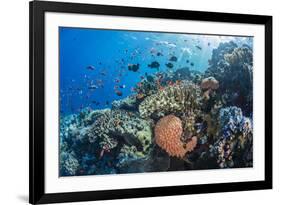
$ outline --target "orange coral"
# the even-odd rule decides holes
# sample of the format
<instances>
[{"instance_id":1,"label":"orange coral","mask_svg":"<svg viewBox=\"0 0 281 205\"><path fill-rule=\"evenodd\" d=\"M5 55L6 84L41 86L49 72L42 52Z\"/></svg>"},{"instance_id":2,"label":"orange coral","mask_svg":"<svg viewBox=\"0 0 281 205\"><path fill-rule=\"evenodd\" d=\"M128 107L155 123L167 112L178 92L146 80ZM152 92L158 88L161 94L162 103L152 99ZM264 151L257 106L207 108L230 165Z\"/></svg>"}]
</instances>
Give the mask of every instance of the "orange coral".
<instances>
[{"instance_id":1,"label":"orange coral","mask_svg":"<svg viewBox=\"0 0 281 205\"><path fill-rule=\"evenodd\" d=\"M180 118L177 117L173 115L167 115L159 120L156 125L154 130L155 134L155 140L158 146L159 146L163 149L171 156L182 158L184 157L186 153L192 151L195 147L197 143L197 139L196 137L192 137L192 139L186 144L185 144L181 141L181 137L183 133L182 123L180 119Z\"/></svg>"},{"instance_id":2,"label":"orange coral","mask_svg":"<svg viewBox=\"0 0 281 205\"><path fill-rule=\"evenodd\" d=\"M204 79L203 79L200 86L201 86L202 89L209 89L213 90L218 89L219 85L219 82L213 77L209 77Z\"/></svg>"}]
</instances>

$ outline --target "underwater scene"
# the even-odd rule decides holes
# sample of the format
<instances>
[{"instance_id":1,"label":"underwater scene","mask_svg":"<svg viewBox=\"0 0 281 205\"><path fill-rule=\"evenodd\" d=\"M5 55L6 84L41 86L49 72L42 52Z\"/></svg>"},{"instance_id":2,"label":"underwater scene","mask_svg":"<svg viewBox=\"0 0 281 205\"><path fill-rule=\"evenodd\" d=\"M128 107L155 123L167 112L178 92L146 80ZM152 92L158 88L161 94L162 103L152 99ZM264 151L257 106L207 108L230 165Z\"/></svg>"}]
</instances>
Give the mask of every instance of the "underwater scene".
<instances>
[{"instance_id":1,"label":"underwater scene","mask_svg":"<svg viewBox=\"0 0 281 205\"><path fill-rule=\"evenodd\" d=\"M138 31L59 27L59 95L59 176L71 176L117 174L153 172L253 167L253 37L245 36L234 36Z\"/></svg>"}]
</instances>

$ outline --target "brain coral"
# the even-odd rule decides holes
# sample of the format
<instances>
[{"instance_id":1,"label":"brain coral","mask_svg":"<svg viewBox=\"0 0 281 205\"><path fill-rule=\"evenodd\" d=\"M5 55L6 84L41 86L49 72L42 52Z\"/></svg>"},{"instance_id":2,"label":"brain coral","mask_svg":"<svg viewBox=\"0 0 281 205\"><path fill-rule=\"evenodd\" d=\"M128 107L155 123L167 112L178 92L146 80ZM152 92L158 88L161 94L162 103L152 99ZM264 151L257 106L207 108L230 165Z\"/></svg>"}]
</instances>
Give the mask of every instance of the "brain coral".
<instances>
[{"instance_id":1,"label":"brain coral","mask_svg":"<svg viewBox=\"0 0 281 205\"><path fill-rule=\"evenodd\" d=\"M147 118L148 117L155 113L158 115L162 116L173 113L178 112L186 112L184 111L195 109L199 107L201 98L201 91L199 86L187 81L185 81L180 84L176 85L171 85L166 87L162 90L158 91L157 93L147 97L145 99L139 106L139 110L141 117Z\"/></svg>"},{"instance_id":2,"label":"brain coral","mask_svg":"<svg viewBox=\"0 0 281 205\"><path fill-rule=\"evenodd\" d=\"M196 137L192 137L190 141L186 144L185 144L181 141L181 137L183 133L182 123L180 119L180 118L177 117L173 115L167 115L159 120L156 125L154 130L155 134L155 140L158 146L159 146L163 149L171 156L182 158L184 157L186 153L192 151L195 147L197 143L197 139Z\"/></svg>"}]
</instances>

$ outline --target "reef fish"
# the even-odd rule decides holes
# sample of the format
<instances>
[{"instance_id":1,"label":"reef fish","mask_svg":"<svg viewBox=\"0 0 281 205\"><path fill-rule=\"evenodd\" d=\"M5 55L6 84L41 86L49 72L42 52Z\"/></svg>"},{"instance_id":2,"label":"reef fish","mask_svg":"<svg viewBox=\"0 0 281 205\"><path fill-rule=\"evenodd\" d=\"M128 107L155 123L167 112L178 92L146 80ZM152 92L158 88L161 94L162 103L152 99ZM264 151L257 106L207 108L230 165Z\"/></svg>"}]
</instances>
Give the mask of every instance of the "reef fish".
<instances>
[{"instance_id":1,"label":"reef fish","mask_svg":"<svg viewBox=\"0 0 281 205\"><path fill-rule=\"evenodd\" d=\"M163 56L164 55L160 52L156 52L158 53L155 55L159 56Z\"/></svg>"},{"instance_id":2,"label":"reef fish","mask_svg":"<svg viewBox=\"0 0 281 205\"><path fill-rule=\"evenodd\" d=\"M104 76L106 76L106 72L105 71L101 71L100 74Z\"/></svg>"},{"instance_id":3,"label":"reef fish","mask_svg":"<svg viewBox=\"0 0 281 205\"><path fill-rule=\"evenodd\" d=\"M115 90L116 95L118 96L122 96L124 94L119 90Z\"/></svg>"},{"instance_id":4,"label":"reef fish","mask_svg":"<svg viewBox=\"0 0 281 205\"><path fill-rule=\"evenodd\" d=\"M177 57L176 56L172 56L169 60L170 61L176 62L177 61Z\"/></svg>"},{"instance_id":5,"label":"reef fish","mask_svg":"<svg viewBox=\"0 0 281 205\"><path fill-rule=\"evenodd\" d=\"M201 47L197 45L196 47L197 49L202 50L202 47Z\"/></svg>"},{"instance_id":6,"label":"reef fish","mask_svg":"<svg viewBox=\"0 0 281 205\"><path fill-rule=\"evenodd\" d=\"M130 71L137 72L139 69L139 64L128 64L128 70Z\"/></svg>"},{"instance_id":7,"label":"reef fish","mask_svg":"<svg viewBox=\"0 0 281 205\"><path fill-rule=\"evenodd\" d=\"M90 65L86 67L88 70L95 70L95 67L91 65Z\"/></svg>"},{"instance_id":8,"label":"reef fish","mask_svg":"<svg viewBox=\"0 0 281 205\"><path fill-rule=\"evenodd\" d=\"M172 63L169 63L165 64L168 68L173 68L173 64Z\"/></svg>"},{"instance_id":9,"label":"reef fish","mask_svg":"<svg viewBox=\"0 0 281 205\"><path fill-rule=\"evenodd\" d=\"M154 61L150 64L148 64L148 67L153 68L159 69L160 65L159 62L155 61Z\"/></svg>"}]
</instances>

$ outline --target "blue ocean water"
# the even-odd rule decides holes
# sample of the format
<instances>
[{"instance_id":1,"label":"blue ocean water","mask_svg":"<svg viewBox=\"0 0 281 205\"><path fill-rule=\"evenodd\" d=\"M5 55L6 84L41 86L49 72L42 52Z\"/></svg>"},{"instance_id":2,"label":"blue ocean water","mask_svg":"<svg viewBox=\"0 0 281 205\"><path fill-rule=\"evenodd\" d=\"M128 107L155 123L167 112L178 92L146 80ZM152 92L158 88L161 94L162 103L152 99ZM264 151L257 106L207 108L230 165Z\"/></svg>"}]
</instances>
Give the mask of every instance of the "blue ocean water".
<instances>
[{"instance_id":1,"label":"blue ocean water","mask_svg":"<svg viewBox=\"0 0 281 205\"><path fill-rule=\"evenodd\" d=\"M79 112L83 108L88 107L95 109L110 108L112 101L121 99L134 93L134 89L144 76L161 72L173 72L180 68L187 67L191 70L195 70L203 72L208 68L208 60L211 59L213 49L218 47L220 43L225 42L233 41L238 45L246 44L252 46L252 38L244 37L209 35L166 33L133 31L93 29L60 27L59 30L59 41L60 77L60 111L61 115L66 115ZM127 66L140 64L137 70L129 70ZM160 64L159 68L154 68L148 67L153 62L157 62ZM173 63L173 69L166 66L167 63ZM171 57L177 57L176 61L171 61Z\"/></svg>"}]
</instances>

